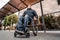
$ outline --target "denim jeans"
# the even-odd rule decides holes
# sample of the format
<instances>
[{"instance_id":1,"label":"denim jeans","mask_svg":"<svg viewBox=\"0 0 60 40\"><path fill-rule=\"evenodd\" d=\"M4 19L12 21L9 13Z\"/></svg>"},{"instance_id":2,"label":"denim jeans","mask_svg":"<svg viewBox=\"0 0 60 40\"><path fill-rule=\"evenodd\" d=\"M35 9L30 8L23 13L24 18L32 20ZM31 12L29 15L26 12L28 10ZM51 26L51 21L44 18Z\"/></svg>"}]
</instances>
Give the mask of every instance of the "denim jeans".
<instances>
[{"instance_id":1,"label":"denim jeans","mask_svg":"<svg viewBox=\"0 0 60 40\"><path fill-rule=\"evenodd\" d=\"M21 31L25 31L27 27L29 21L30 22L31 22L32 25L32 18L31 18L27 15L24 16L26 17L21 16L19 17L17 26L17 30ZM23 26L23 24L24 24L24 25Z\"/></svg>"}]
</instances>

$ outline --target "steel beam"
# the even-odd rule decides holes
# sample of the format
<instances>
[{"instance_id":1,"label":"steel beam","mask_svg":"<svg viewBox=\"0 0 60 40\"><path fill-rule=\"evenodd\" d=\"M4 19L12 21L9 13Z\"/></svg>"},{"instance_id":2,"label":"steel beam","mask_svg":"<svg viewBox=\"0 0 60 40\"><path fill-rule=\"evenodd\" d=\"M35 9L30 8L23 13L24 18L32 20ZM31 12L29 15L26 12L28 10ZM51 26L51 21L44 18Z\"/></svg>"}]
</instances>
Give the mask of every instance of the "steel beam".
<instances>
[{"instance_id":1,"label":"steel beam","mask_svg":"<svg viewBox=\"0 0 60 40\"><path fill-rule=\"evenodd\" d=\"M10 5L19 11L21 10L19 9L11 4L12 3L7 3Z\"/></svg>"},{"instance_id":2,"label":"steel beam","mask_svg":"<svg viewBox=\"0 0 60 40\"><path fill-rule=\"evenodd\" d=\"M20 0L26 7L28 6L24 1Z\"/></svg>"},{"instance_id":3,"label":"steel beam","mask_svg":"<svg viewBox=\"0 0 60 40\"><path fill-rule=\"evenodd\" d=\"M4 9L10 12L15 13L11 11L3 7Z\"/></svg>"}]
</instances>

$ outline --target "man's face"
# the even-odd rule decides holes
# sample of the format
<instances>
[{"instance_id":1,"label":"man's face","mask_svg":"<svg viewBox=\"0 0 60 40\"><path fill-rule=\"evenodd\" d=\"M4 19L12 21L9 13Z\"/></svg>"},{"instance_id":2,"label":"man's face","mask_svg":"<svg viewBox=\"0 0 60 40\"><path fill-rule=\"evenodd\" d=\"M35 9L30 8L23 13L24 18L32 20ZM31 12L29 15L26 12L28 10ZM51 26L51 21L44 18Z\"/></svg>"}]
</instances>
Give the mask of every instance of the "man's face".
<instances>
[{"instance_id":1,"label":"man's face","mask_svg":"<svg viewBox=\"0 0 60 40\"><path fill-rule=\"evenodd\" d=\"M28 8L31 8L31 5L28 5Z\"/></svg>"}]
</instances>

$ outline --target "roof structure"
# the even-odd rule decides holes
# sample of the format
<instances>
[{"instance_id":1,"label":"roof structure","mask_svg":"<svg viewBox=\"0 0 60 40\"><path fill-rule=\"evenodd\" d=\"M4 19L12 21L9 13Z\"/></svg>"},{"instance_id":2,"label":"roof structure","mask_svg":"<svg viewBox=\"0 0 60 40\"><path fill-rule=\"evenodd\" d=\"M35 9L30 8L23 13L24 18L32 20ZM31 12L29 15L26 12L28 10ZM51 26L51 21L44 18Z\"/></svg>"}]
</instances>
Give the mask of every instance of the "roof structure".
<instances>
[{"instance_id":1,"label":"roof structure","mask_svg":"<svg viewBox=\"0 0 60 40\"><path fill-rule=\"evenodd\" d=\"M32 4L32 5L37 3L41 1L39 0L11 0L1 9L0 10L0 18L2 18L6 16L6 15L10 15L11 14L19 11L25 8L30 4Z\"/></svg>"}]
</instances>

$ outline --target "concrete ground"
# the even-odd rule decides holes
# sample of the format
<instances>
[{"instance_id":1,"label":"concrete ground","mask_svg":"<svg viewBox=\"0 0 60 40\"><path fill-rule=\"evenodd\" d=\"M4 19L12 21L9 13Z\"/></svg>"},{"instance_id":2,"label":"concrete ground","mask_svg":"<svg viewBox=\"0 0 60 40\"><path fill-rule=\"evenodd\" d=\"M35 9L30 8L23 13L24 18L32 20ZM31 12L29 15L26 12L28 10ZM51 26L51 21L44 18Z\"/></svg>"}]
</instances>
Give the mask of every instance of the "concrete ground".
<instances>
[{"instance_id":1,"label":"concrete ground","mask_svg":"<svg viewBox=\"0 0 60 40\"><path fill-rule=\"evenodd\" d=\"M4 30L0 31L0 40L60 40L60 31L47 31L45 34L43 31L39 31L38 36L33 36L33 34L34 33L30 32L30 36L31 34L30 38L19 37L15 38L14 35L14 31L10 30L12 31L2 31Z\"/></svg>"}]
</instances>

